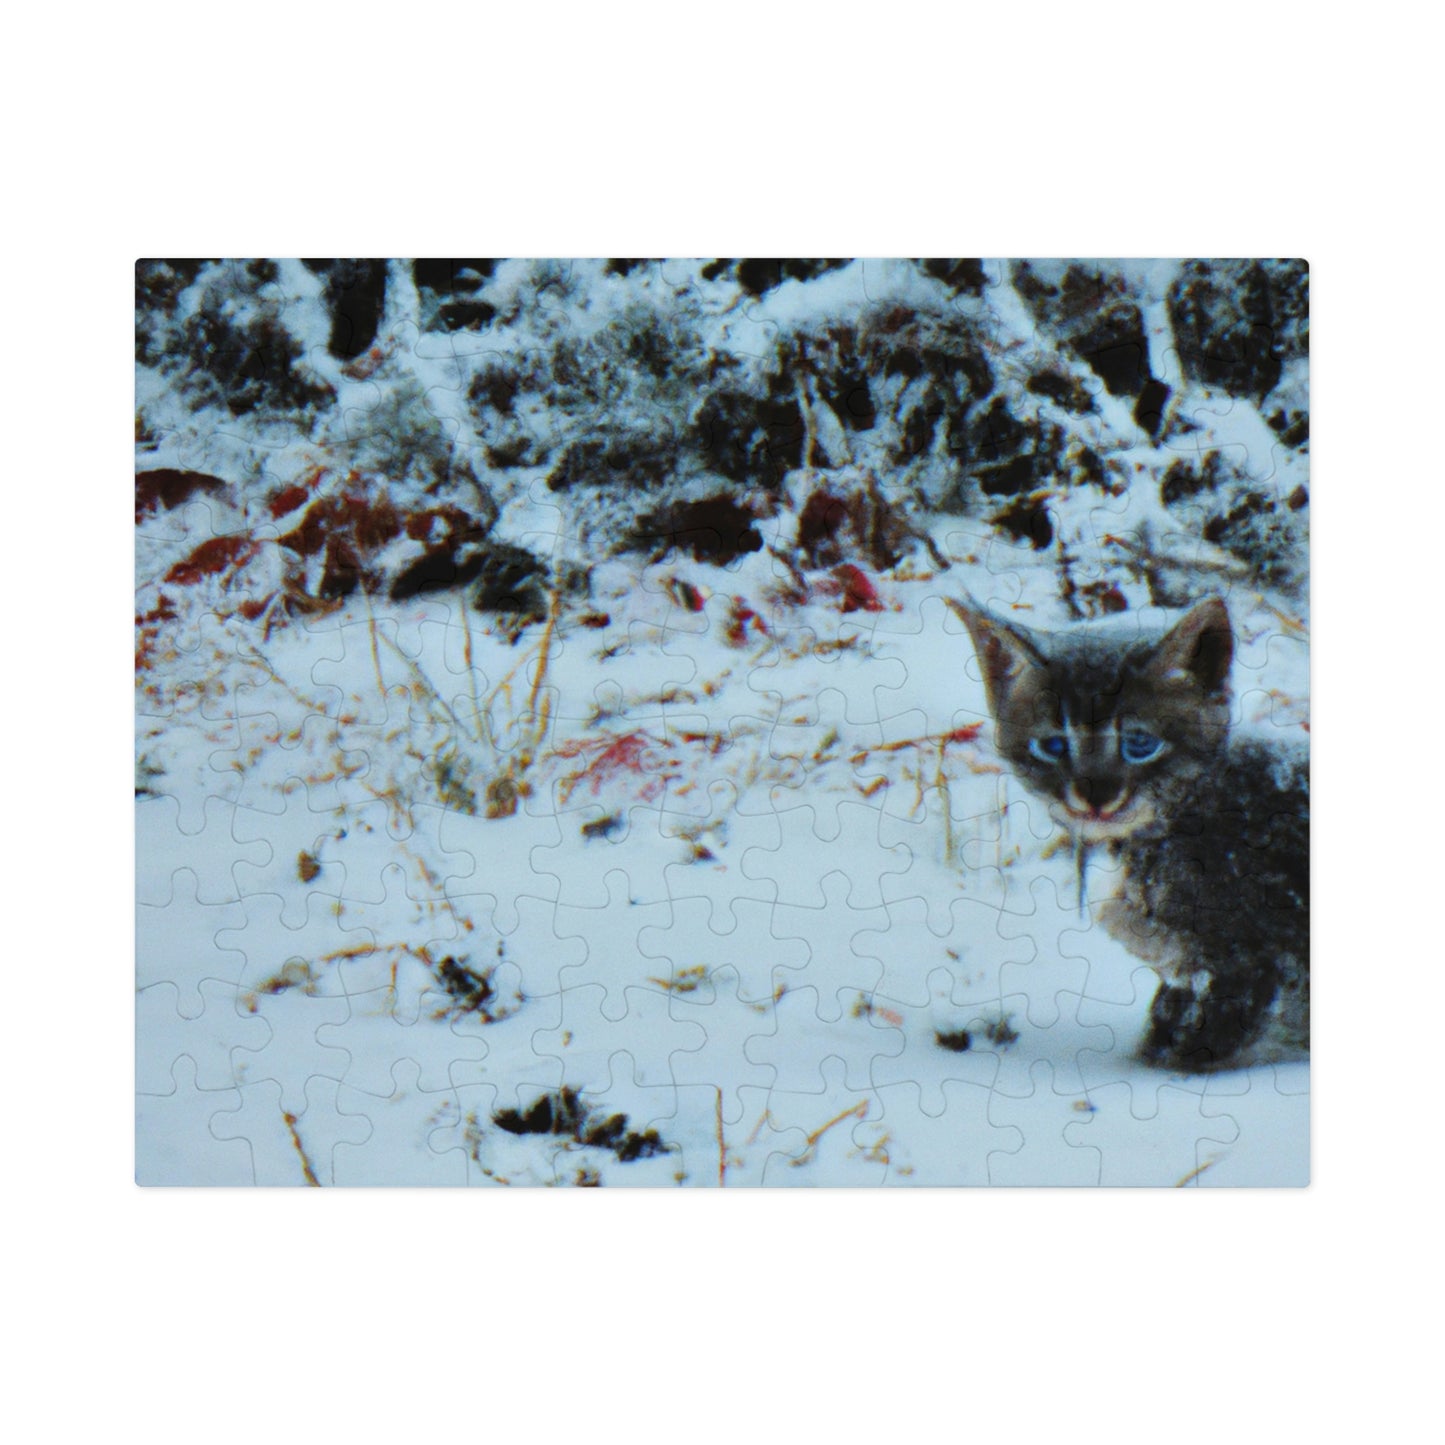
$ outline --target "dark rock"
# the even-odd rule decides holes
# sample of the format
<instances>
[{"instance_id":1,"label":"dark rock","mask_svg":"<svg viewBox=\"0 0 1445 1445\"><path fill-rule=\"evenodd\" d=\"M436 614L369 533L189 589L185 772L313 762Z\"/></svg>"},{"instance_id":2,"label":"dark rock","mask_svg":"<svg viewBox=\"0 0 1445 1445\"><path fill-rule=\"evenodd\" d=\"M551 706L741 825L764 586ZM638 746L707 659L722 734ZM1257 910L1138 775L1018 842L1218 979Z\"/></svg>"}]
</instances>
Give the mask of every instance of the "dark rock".
<instances>
[{"instance_id":1,"label":"dark rock","mask_svg":"<svg viewBox=\"0 0 1445 1445\"><path fill-rule=\"evenodd\" d=\"M720 494L695 501L677 501L640 517L629 540L631 546L650 551L656 561L674 549L688 553L698 560L724 566L744 554L759 551L764 543L756 525L757 517L750 507L733 495Z\"/></svg>"},{"instance_id":2,"label":"dark rock","mask_svg":"<svg viewBox=\"0 0 1445 1445\"><path fill-rule=\"evenodd\" d=\"M761 397L732 388L720 388L707 393L688 426L687 447L708 470L735 481L777 490L786 472L801 466L806 427L796 400L789 396Z\"/></svg>"},{"instance_id":3,"label":"dark rock","mask_svg":"<svg viewBox=\"0 0 1445 1445\"><path fill-rule=\"evenodd\" d=\"M676 339L662 327L655 325L634 325L618 328L618 335L621 339L617 360L630 371L643 373L658 381L669 379L674 373L679 361L679 349Z\"/></svg>"},{"instance_id":4,"label":"dark rock","mask_svg":"<svg viewBox=\"0 0 1445 1445\"><path fill-rule=\"evenodd\" d=\"M755 296L761 296L789 279L804 281L849 264L848 259L814 259L793 258L789 259L748 259L737 261L736 278L743 290Z\"/></svg>"},{"instance_id":5,"label":"dark rock","mask_svg":"<svg viewBox=\"0 0 1445 1445\"><path fill-rule=\"evenodd\" d=\"M754 461L753 475L763 486L778 487L786 473L802 465L806 431L800 407L794 397L786 396L759 401L756 412L759 430L755 433L752 450Z\"/></svg>"},{"instance_id":6,"label":"dark rock","mask_svg":"<svg viewBox=\"0 0 1445 1445\"><path fill-rule=\"evenodd\" d=\"M967 259L923 259L920 264L926 273L944 283L956 294L964 293L979 296L990 283L979 258Z\"/></svg>"},{"instance_id":7,"label":"dark rock","mask_svg":"<svg viewBox=\"0 0 1445 1445\"><path fill-rule=\"evenodd\" d=\"M1303 562L1304 525L1293 495L1282 504L1239 471L1219 452L1208 452L1197 464L1181 458L1172 463L1161 479L1161 500L1172 508L1186 507L1198 519L1199 536L1225 549L1249 566L1257 583L1288 586L1297 580Z\"/></svg>"},{"instance_id":8,"label":"dark rock","mask_svg":"<svg viewBox=\"0 0 1445 1445\"><path fill-rule=\"evenodd\" d=\"M1243 493L1227 513L1216 514L1207 521L1203 529L1205 539L1214 543L1223 543L1240 524L1274 509L1273 502L1257 491Z\"/></svg>"},{"instance_id":9,"label":"dark rock","mask_svg":"<svg viewBox=\"0 0 1445 1445\"><path fill-rule=\"evenodd\" d=\"M1066 373L1046 370L1031 375L1027 384L1028 392L1045 397L1075 416L1094 412L1093 397L1086 387L1075 378Z\"/></svg>"},{"instance_id":10,"label":"dark rock","mask_svg":"<svg viewBox=\"0 0 1445 1445\"><path fill-rule=\"evenodd\" d=\"M862 431L871 429L876 425L877 413L871 396L867 374L860 368L841 369L820 380L819 389L820 397L850 429Z\"/></svg>"},{"instance_id":11,"label":"dark rock","mask_svg":"<svg viewBox=\"0 0 1445 1445\"><path fill-rule=\"evenodd\" d=\"M1066 345L1095 372L1111 395L1136 399L1136 418L1145 429L1156 435L1168 389L1150 373L1148 342L1140 309L1119 279L1080 263L1068 266L1058 284L1047 282L1026 262L1019 262L1013 273L1014 286L1038 319L1060 336Z\"/></svg>"},{"instance_id":12,"label":"dark rock","mask_svg":"<svg viewBox=\"0 0 1445 1445\"><path fill-rule=\"evenodd\" d=\"M326 261L307 261L307 266L325 276L323 299L332 320L328 349L338 360L351 360L365 352L375 339L385 305L387 262L383 259L338 259Z\"/></svg>"},{"instance_id":13,"label":"dark rock","mask_svg":"<svg viewBox=\"0 0 1445 1445\"><path fill-rule=\"evenodd\" d=\"M390 594L393 601L402 601L417 596L467 585L481 574L485 558L479 554L459 560L454 545L445 543L430 549L400 572L391 585Z\"/></svg>"},{"instance_id":14,"label":"dark rock","mask_svg":"<svg viewBox=\"0 0 1445 1445\"><path fill-rule=\"evenodd\" d=\"M171 314L181 293L194 282L207 261L197 259L174 259L164 260L140 259L135 262L135 307L137 312L158 311L167 315Z\"/></svg>"},{"instance_id":15,"label":"dark rock","mask_svg":"<svg viewBox=\"0 0 1445 1445\"><path fill-rule=\"evenodd\" d=\"M981 399L989 395L994 385L993 374L982 348L972 336L960 335L952 346L927 345L922 348L921 357L925 368L937 378L950 382L961 399Z\"/></svg>"},{"instance_id":16,"label":"dark rock","mask_svg":"<svg viewBox=\"0 0 1445 1445\"><path fill-rule=\"evenodd\" d=\"M1073 349L1095 371L1111 395L1138 398L1152 379L1149 369L1147 340L1144 336L1141 313L1130 303L1121 303L1099 313L1092 322L1079 328L1070 339Z\"/></svg>"},{"instance_id":17,"label":"dark rock","mask_svg":"<svg viewBox=\"0 0 1445 1445\"><path fill-rule=\"evenodd\" d=\"M1287 411L1281 407L1266 418L1268 424L1286 446L1297 449L1303 446L1309 439L1309 419L1307 413L1293 409Z\"/></svg>"},{"instance_id":18,"label":"dark rock","mask_svg":"<svg viewBox=\"0 0 1445 1445\"><path fill-rule=\"evenodd\" d=\"M412 264L413 279L422 297L422 325L429 329L436 327L449 331L481 331L491 324L498 314L496 306L480 298L478 294L492 274L498 262L492 259L415 259Z\"/></svg>"},{"instance_id":19,"label":"dark rock","mask_svg":"<svg viewBox=\"0 0 1445 1445\"><path fill-rule=\"evenodd\" d=\"M901 464L928 452L933 444L938 423L945 413L945 403L936 389L930 387L921 398L907 408L903 415L897 444L892 449L893 458Z\"/></svg>"},{"instance_id":20,"label":"dark rock","mask_svg":"<svg viewBox=\"0 0 1445 1445\"><path fill-rule=\"evenodd\" d=\"M547 444L532 432L518 403L527 394L546 390L548 383L540 358L531 355L484 356L468 388L468 397L490 466L501 468L540 465L550 453Z\"/></svg>"},{"instance_id":21,"label":"dark rock","mask_svg":"<svg viewBox=\"0 0 1445 1445\"><path fill-rule=\"evenodd\" d=\"M1033 453L1024 453L996 464L973 466L971 474L984 494L989 496L1014 495L1031 490L1045 479L1040 473L1039 460Z\"/></svg>"},{"instance_id":22,"label":"dark rock","mask_svg":"<svg viewBox=\"0 0 1445 1445\"><path fill-rule=\"evenodd\" d=\"M428 289L440 294L470 294L479 289L492 274L497 263L495 259L415 259L412 264L414 282L419 289Z\"/></svg>"},{"instance_id":23,"label":"dark rock","mask_svg":"<svg viewBox=\"0 0 1445 1445\"><path fill-rule=\"evenodd\" d=\"M523 387L523 375L516 366L499 361L478 371L469 388L469 399L481 402L502 414L511 414L516 397Z\"/></svg>"},{"instance_id":24,"label":"dark rock","mask_svg":"<svg viewBox=\"0 0 1445 1445\"><path fill-rule=\"evenodd\" d=\"M1107 489L1109 485L1107 471L1101 458L1091 447L1081 445L1068 456L1072 481Z\"/></svg>"},{"instance_id":25,"label":"dark rock","mask_svg":"<svg viewBox=\"0 0 1445 1445\"><path fill-rule=\"evenodd\" d=\"M363 579L364 567L353 543L346 537L328 538L325 548L320 578L316 590L317 596L330 600L345 598L355 592Z\"/></svg>"},{"instance_id":26,"label":"dark rock","mask_svg":"<svg viewBox=\"0 0 1445 1445\"><path fill-rule=\"evenodd\" d=\"M925 367L923 357L916 351L899 348L888 353L884 359L884 375L889 376L901 376L910 381L924 375Z\"/></svg>"},{"instance_id":27,"label":"dark rock","mask_svg":"<svg viewBox=\"0 0 1445 1445\"><path fill-rule=\"evenodd\" d=\"M1164 423L1164 410L1172 391L1167 384L1150 376L1140 391L1133 413L1135 423L1157 440L1162 431Z\"/></svg>"},{"instance_id":28,"label":"dark rock","mask_svg":"<svg viewBox=\"0 0 1445 1445\"><path fill-rule=\"evenodd\" d=\"M515 434L498 440L486 446L486 457L491 466L502 469L536 465L543 459L545 453L532 438L522 435Z\"/></svg>"},{"instance_id":29,"label":"dark rock","mask_svg":"<svg viewBox=\"0 0 1445 1445\"><path fill-rule=\"evenodd\" d=\"M1185 262L1166 299L1180 360L1187 376L1235 395L1263 399L1278 383L1286 361L1308 354L1308 267L1303 261L1196 260Z\"/></svg>"},{"instance_id":30,"label":"dark rock","mask_svg":"<svg viewBox=\"0 0 1445 1445\"><path fill-rule=\"evenodd\" d=\"M677 442L668 432L653 432L600 432L572 442L563 451L547 478L547 485L551 491L566 491L579 484L656 488L675 475L677 464Z\"/></svg>"},{"instance_id":31,"label":"dark rock","mask_svg":"<svg viewBox=\"0 0 1445 1445\"><path fill-rule=\"evenodd\" d=\"M546 589L550 579L550 569L547 563L520 546L497 542L487 544L481 554L473 605L479 611L519 615L528 618L543 618L547 611Z\"/></svg>"},{"instance_id":32,"label":"dark rock","mask_svg":"<svg viewBox=\"0 0 1445 1445\"><path fill-rule=\"evenodd\" d=\"M220 402L237 418L259 410L294 413L333 399L332 388L308 376L301 362L302 352L298 342L277 318L263 314L247 321L235 321L227 314L225 293L214 295L183 325L176 346L167 348L159 363L165 371L190 367L184 383L199 392L204 400Z\"/></svg>"},{"instance_id":33,"label":"dark rock","mask_svg":"<svg viewBox=\"0 0 1445 1445\"><path fill-rule=\"evenodd\" d=\"M992 523L1016 540L1027 542L1037 551L1050 546L1054 539L1054 526L1044 499L1033 496L1021 496L993 516Z\"/></svg>"},{"instance_id":34,"label":"dark rock","mask_svg":"<svg viewBox=\"0 0 1445 1445\"><path fill-rule=\"evenodd\" d=\"M1011 496L1033 490L1057 476L1063 444L1062 429L1036 421L1023 422L1014 416L1003 396L995 396L985 409L969 416L967 433L968 471L986 496Z\"/></svg>"},{"instance_id":35,"label":"dark rock","mask_svg":"<svg viewBox=\"0 0 1445 1445\"><path fill-rule=\"evenodd\" d=\"M1212 492L1233 478L1233 474L1226 470L1222 456L1216 451L1207 452L1198 462L1180 457L1171 463L1161 478L1160 489L1161 501L1166 505L1171 506L1207 491Z\"/></svg>"},{"instance_id":36,"label":"dark rock","mask_svg":"<svg viewBox=\"0 0 1445 1445\"><path fill-rule=\"evenodd\" d=\"M436 313L447 331L470 330L481 330L491 323L497 315L497 308L481 299L459 299L443 303Z\"/></svg>"}]
</instances>

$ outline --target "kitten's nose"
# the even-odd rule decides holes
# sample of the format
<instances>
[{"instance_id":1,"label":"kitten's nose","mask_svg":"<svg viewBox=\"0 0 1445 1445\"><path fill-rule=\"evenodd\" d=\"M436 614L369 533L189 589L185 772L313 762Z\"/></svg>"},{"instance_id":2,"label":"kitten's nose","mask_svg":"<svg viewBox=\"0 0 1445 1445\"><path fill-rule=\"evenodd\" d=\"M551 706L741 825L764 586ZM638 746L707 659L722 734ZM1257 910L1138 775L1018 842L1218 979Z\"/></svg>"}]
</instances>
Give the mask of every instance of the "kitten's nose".
<instances>
[{"instance_id":1,"label":"kitten's nose","mask_svg":"<svg viewBox=\"0 0 1445 1445\"><path fill-rule=\"evenodd\" d=\"M1126 789L1117 777L1084 777L1073 780L1069 785L1067 800L1071 808L1080 813L1090 813L1106 818L1119 811L1126 801Z\"/></svg>"}]
</instances>

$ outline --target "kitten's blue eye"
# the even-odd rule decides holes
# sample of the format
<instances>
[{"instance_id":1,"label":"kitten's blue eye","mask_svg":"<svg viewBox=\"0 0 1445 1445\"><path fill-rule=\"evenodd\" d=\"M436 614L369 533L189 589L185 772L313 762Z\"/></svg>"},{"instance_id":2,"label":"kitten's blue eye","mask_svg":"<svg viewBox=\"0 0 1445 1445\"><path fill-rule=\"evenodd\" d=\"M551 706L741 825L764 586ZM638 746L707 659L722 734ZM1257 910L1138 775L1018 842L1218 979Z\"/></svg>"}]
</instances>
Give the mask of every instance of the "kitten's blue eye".
<instances>
[{"instance_id":1,"label":"kitten's blue eye","mask_svg":"<svg viewBox=\"0 0 1445 1445\"><path fill-rule=\"evenodd\" d=\"M1162 740L1150 733L1141 729L1134 728L1125 731L1122 736L1120 747L1122 759L1126 764L1139 765L1152 761L1164 751L1165 744Z\"/></svg>"},{"instance_id":2,"label":"kitten's blue eye","mask_svg":"<svg viewBox=\"0 0 1445 1445\"><path fill-rule=\"evenodd\" d=\"M1069 753L1067 739L1062 734L1031 738L1028 751L1035 757L1045 762L1059 762Z\"/></svg>"}]
</instances>

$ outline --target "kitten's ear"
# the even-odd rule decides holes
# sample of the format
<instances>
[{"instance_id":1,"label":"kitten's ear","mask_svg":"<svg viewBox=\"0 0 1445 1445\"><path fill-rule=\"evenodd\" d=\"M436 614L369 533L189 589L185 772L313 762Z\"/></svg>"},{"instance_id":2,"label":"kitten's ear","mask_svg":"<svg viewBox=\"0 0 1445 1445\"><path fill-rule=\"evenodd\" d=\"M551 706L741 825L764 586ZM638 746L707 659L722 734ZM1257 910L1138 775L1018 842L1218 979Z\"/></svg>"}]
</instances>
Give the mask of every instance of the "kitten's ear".
<instances>
[{"instance_id":1,"label":"kitten's ear","mask_svg":"<svg viewBox=\"0 0 1445 1445\"><path fill-rule=\"evenodd\" d=\"M1212 694L1220 690L1227 681L1233 657L1233 634L1225 603L1219 597L1210 597L1198 603L1167 634L1156 649L1150 668L1161 679L1173 674L1189 674L1204 693Z\"/></svg>"},{"instance_id":2,"label":"kitten's ear","mask_svg":"<svg viewBox=\"0 0 1445 1445\"><path fill-rule=\"evenodd\" d=\"M1043 666L1043 659L1027 633L990 615L973 603L947 599L949 605L966 625L982 670L990 707L995 716L1013 680L1030 666Z\"/></svg>"}]
</instances>

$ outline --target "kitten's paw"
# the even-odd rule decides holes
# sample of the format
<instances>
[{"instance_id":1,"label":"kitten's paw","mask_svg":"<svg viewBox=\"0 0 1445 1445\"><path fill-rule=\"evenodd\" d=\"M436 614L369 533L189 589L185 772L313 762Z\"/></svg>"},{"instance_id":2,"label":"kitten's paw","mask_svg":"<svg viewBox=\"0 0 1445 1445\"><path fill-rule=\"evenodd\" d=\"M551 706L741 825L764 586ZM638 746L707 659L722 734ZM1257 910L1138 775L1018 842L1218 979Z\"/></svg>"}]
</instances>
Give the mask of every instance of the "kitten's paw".
<instances>
[{"instance_id":1,"label":"kitten's paw","mask_svg":"<svg viewBox=\"0 0 1445 1445\"><path fill-rule=\"evenodd\" d=\"M1152 1003L1150 1021L1139 1051L1140 1058L1150 1065L1181 1072L1200 1073L1241 1065L1262 1028L1274 988L1226 993L1219 991L1208 973L1198 973L1182 983L1162 983Z\"/></svg>"},{"instance_id":2,"label":"kitten's paw","mask_svg":"<svg viewBox=\"0 0 1445 1445\"><path fill-rule=\"evenodd\" d=\"M1162 983L1152 1003L1150 1021L1138 1051L1140 1059L1151 1066L1187 1072L1203 1072L1214 1066L1214 1060L1207 1053L1199 1038L1204 1017L1200 1002L1191 988Z\"/></svg>"}]
</instances>

